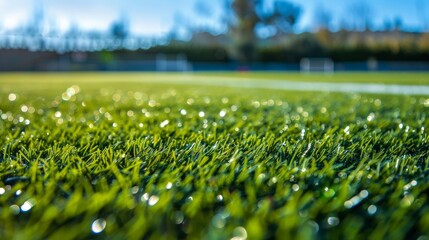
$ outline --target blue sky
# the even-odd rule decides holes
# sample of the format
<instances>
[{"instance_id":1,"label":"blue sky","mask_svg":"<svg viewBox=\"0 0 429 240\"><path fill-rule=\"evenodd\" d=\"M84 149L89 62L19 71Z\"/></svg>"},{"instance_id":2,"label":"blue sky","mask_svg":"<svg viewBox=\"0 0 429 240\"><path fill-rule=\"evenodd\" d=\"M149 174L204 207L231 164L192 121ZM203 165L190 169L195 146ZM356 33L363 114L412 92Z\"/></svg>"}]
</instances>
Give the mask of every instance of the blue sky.
<instances>
[{"instance_id":1,"label":"blue sky","mask_svg":"<svg viewBox=\"0 0 429 240\"><path fill-rule=\"evenodd\" d=\"M0 0L0 32L5 29L10 29L27 24L32 17L35 6L39 5L43 6L47 25L54 26L65 32L71 25L76 25L85 30L95 29L101 31L107 30L111 22L126 15L130 23L130 29L134 34L159 36L167 33L172 29L184 29L188 26L209 26L218 31L222 30L219 20L221 15L221 8L223 0ZM404 26L410 30L418 30L429 26L429 0L367 0L373 16L372 20L376 26L381 26L386 19L392 20L396 17L401 17ZM314 25L314 18L316 10L322 7L333 14L332 24L334 28L340 26L342 22L350 16L351 6L359 0L290 0L301 5L304 11L296 28L298 31L311 30ZM197 8L206 10L199 14L195 12Z\"/></svg>"}]
</instances>

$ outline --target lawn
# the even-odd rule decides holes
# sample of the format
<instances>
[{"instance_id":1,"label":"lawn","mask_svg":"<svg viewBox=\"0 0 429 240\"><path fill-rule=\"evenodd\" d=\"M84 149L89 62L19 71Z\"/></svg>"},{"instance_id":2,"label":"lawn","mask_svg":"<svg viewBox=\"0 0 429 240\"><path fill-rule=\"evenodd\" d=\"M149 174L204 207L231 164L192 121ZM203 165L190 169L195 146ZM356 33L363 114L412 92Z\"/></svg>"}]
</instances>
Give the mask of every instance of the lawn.
<instances>
[{"instance_id":1,"label":"lawn","mask_svg":"<svg viewBox=\"0 0 429 240\"><path fill-rule=\"evenodd\" d=\"M427 239L429 235L429 96L380 95L314 92L185 85L173 81L190 78L196 82L199 76L240 78L243 74L199 74L190 76L181 74L65 74L0 74L0 237L7 239L175 239L179 238L200 239L292 239ZM343 74L330 76L245 73L245 78L283 79L298 78L324 81L328 78L349 82L373 80L379 82L401 84L429 84L428 74Z\"/></svg>"}]
</instances>

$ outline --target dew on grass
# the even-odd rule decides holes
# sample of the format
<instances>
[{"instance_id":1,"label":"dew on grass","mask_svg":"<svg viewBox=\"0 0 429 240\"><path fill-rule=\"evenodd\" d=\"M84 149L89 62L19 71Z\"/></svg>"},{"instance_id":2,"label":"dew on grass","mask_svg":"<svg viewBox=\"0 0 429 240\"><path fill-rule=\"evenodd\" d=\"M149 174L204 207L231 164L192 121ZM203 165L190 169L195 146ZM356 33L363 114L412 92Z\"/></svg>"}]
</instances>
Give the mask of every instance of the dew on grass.
<instances>
[{"instance_id":1,"label":"dew on grass","mask_svg":"<svg viewBox=\"0 0 429 240\"><path fill-rule=\"evenodd\" d=\"M219 202L223 201L224 197L223 199L223 196L220 194L216 196L216 198Z\"/></svg>"},{"instance_id":2,"label":"dew on grass","mask_svg":"<svg viewBox=\"0 0 429 240\"><path fill-rule=\"evenodd\" d=\"M219 113L220 118L221 117L224 117L226 114L227 113L223 110L222 109Z\"/></svg>"},{"instance_id":3,"label":"dew on grass","mask_svg":"<svg viewBox=\"0 0 429 240\"><path fill-rule=\"evenodd\" d=\"M292 186L292 190L296 192L300 189L300 186L297 184L293 184Z\"/></svg>"},{"instance_id":4,"label":"dew on grass","mask_svg":"<svg viewBox=\"0 0 429 240\"><path fill-rule=\"evenodd\" d=\"M238 109L239 108L235 105L233 105L230 107L231 111L236 112Z\"/></svg>"},{"instance_id":5,"label":"dew on grass","mask_svg":"<svg viewBox=\"0 0 429 240\"><path fill-rule=\"evenodd\" d=\"M26 212L30 210L35 204L37 202L33 199L30 199L26 201L22 204L21 209L22 212Z\"/></svg>"},{"instance_id":6,"label":"dew on grass","mask_svg":"<svg viewBox=\"0 0 429 240\"><path fill-rule=\"evenodd\" d=\"M149 193L144 193L141 197L141 201L144 202L144 201L148 201L149 197L150 197Z\"/></svg>"},{"instance_id":7,"label":"dew on grass","mask_svg":"<svg viewBox=\"0 0 429 240\"><path fill-rule=\"evenodd\" d=\"M350 127L348 125L344 130L344 132L347 136L348 135L350 134L349 129L350 131Z\"/></svg>"},{"instance_id":8,"label":"dew on grass","mask_svg":"<svg viewBox=\"0 0 429 240\"><path fill-rule=\"evenodd\" d=\"M278 180L277 177L272 177L270 181L274 184L277 183Z\"/></svg>"},{"instance_id":9,"label":"dew on grass","mask_svg":"<svg viewBox=\"0 0 429 240\"><path fill-rule=\"evenodd\" d=\"M18 205L14 204L15 205L12 205L8 208L11 210L12 214L17 215L20 213L20 207Z\"/></svg>"},{"instance_id":10,"label":"dew on grass","mask_svg":"<svg viewBox=\"0 0 429 240\"><path fill-rule=\"evenodd\" d=\"M164 120L164 121L160 123L160 127L163 128L169 124L169 120Z\"/></svg>"},{"instance_id":11,"label":"dew on grass","mask_svg":"<svg viewBox=\"0 0 429 240\"><path fill-rule=\"evenodd\" d=\"M368 197L369 194L367 190L363 190L359 193L359 197L363 198L361 199Z\"/></svg>"},{"instance_id":12,"label":"dew on grass","mask_svg":"<svg viewBox=\"0 0 429 240\"><path fill-rule=\"evenodd\" d=\"M237 227L233 230L233 236L232 240L243 240L247 239L247 232L245 228L241 226Z\"/></svg>"},{"instance_id":13,"label":"dew on grass","mask_svg":"<svg viewBox=\"0 0 429 240\"><path fill-rule=\"evenodd\" d=\"M369 194L367 190L362 190L360 193L354 196L348 200L344 202L344 207L348 208L349 209L355 206L361 202L361 201L369 196Z\"/></svg>"},{"instance_id":14,"label":"dew on grass","mask_svg":"<svg viewBox=\"0 0 429 240\"><path fill-rule=\"evenodd\" d=\"M367 121L369 122L373 120L374 120L375 116L375 114L374 113L370 113L367 117Z\"/></svg>"},{"instance_id":15,"label":"dew on grass","mask_svg":"<svg viewBox=\"0 0 429 240\"><path fill-rule=\"evenodd\" d=\"M202 111L200 111L198 115L200 118L204 117L205 115L206 114Z\"/></svg>"},{"instance_id":16,"label":"dew on grass","mask_svg":"<svg viewBox=\"0 0 429 240\"><path fill-rule=\"evenodd\" d=\"M5 189L0 187L0 195L2 195L7 191Z\"/></svg>"},{"instance_id":17,"label":"dew on grass","mask_svg":"<svg viewBox=\"0 0 429 240\"><path fill-rule=\"evenodd\" d=\"M22 191L23 190L17 190L15 193L16 197L17 196L21 195Z\"/></svg>"},{"instance_id":18,"label":"dew on grass","mask_svg":"<svg viewBox=\"0 0 429 240\"><path fill-rule=\"evenodd\" d=\"M171 182L168 182L166 185L166 189L171 189L173 185Z\"/></svg>"},{"instance_id":19,"label":"dew on grass","mask_svg":"<svg viewBox=\"0 0 429 240\"><path fill-rule=\"evenodd\" d=\"M335 226L339 225L340 221L338 217L330 217L327 219L327 223L331 226Z\"/></svg>"},{"instance_id":20,"label":"dew on grass","mask_svg":"<svg viewBox=\"0 0 429 240\"><path fill-rule=\"evenodd\" d=\"M181 115L187 115L187 111L185 109L181 109L180 112Z\"/></svg>"},{"instance_id":21,"label":"dew on grass","mask_svg":"<svg viewBox=\"0 0 429 240\"><path fill-rule=\"evenodd\" d=\"M98 218L100 219L96 219L92 224L91 228L94 233L98 233L102 232L105 228L107 224L106 220L102 218Z\"/></svg>"},{"instance_id":22,"label":"dew on grass","mask_svg":"<svg viewBox=\"0 0 429 240\"><path fill-rule=\"evenodd\" d=\"M214 227L219 228L219 229L224 227L226 222L226 218L223 214L219 213L220 214L216 214L212 219L211 222Z\"/></svg>"},{"instance_id":23,"label":"dew on grass","mask_svg":"<svg viewBox=\"0 0 429 240\"><path fill-rule=\"evenodd\" d=\"M134 112L132 110L128 110L130 111L127 111L127 116L130 117L134 117Z\"/></svg>"},{"instance_id":24,"label":"dew on grass","mask_svg":"<svg viewBox=\"0 0 429 240\"><path fill-rule=\"evenodd\" d=\"M192 98L190 98L186 100L186 103L189 105L191 105L196 101Z\"/></svg>"},{"instance_id":25,"label":"dew on grass","mask_svg":"<svg viewBox=\"0 0 429 240\"><path fill-rule=\"evenodd\" d=\"M139 190L139 187L137 186L133 186L130 191L131 191L132 194L137 194Z\"/></svg>"},{"instance_id":26,"label":"dew on grass","mask_svg":"<svg viewBox=\"0 0 429 240\"><path fill-rule=\"evenodd\" d=\"M121 98L121 94L117 93L115 93L114 95L113 93L112 100L115 102L120 102L122 97Z\"/></svg>"},{"instance_id":27,"label":"dew on grass","mask_svg":"<svg viewBox=\"0 0 429 240\"><path fill-rule=\"evenodd\" d=\"M153 196L150 196L148 200L148 204L151 206L153 206L158 203L159 199L160 198L156 195L151 195Z\"/></svg>"},{"instance_id":28,"label":"dew on grass","mask_svg":"<svg viewBox=\"0 0 429 240\"><path fill-rule=\"evenodd\" d=\"M255 108L259 108L261 104L260 103L259 101L252 101L251 105Z\"/></svg>"},{"instance_id":29,"label":"dew on grass","mask_svg":"<svg viewBox=\"0 0 429 240\"><path fill-rule=\"evenodd\" d=\"M374 105L378 107L381 106L381 102L382 103L380 99L375 99L374 101Z\"/></svg>"},{"instance_id":30,"label":"dew on grass","mask_svg":"<svg viewBox=\"0 0 429 240\"><path fill-rule=\"evenodd\" d=\"M257 178L258 182L262 182L266 177L266 174L264 173L260 173L262 174L259 174Z\"/></svg>"},{"instance_id":31,"label":"dew on grass","mask_svg":"<svg viewBox=\"0 0 429 240\"><path fill-rule=\"evenodd\" d=\"M176 213L175 211L173 215L173 219L176 225L177 223L178 225L183 223L184 221L184 214L180 211L176 211Z\"/></svg>"},{"instance_id":32,"label":"dew on grass","mask_svg":"<svg viewBox=\"0 0 429 240\"><path fill-rule=\"evenodd\" d=\"M24 113L26 113L28 110L29 109L27 105L22 105L21 107L21 111Z\"/></svg>"},{"instance_id":33,"label":"dew on grass","mask_svg":"<svg viewBox=\"0 0 429 240\"><path fill-rule=\"evenodd\" d=\"M309 221L308 222L308 223L312 228L315 233L317 233L319 230L319 224L316 222L311 220Z\"/></svg>"},{"instance_id":34,"label":"dew on grass","mask_svg":"<svg viewBox=\"0 0 429 240\"><path fill-rule=\"evenodd\" d=\"M372 215L376 213L377 209L378 208L374 205L370 205L367 210L369 215Z\"/></svg>"},{"instance_id":35,"label":"dew on grass","mask_svg":"<svg viewBox=\"0 0 429 240\"><path fill-rule=\"evenodd\" d=\"M157 103L155 100L151 99L150 101L149 99L148 106L150 107L154 107L158 104Z\"/></svg>"},{"instance_id":36,"label":"dew on grass","mask_svg":"<svg viewBox=\"0 0 429 240\"><path fill-rule=\"evenodd\" d=\"M412 180L412 181L405 185L403 188L404 191L407 191L413 187L417 185L417 181L416 180Z\"/></svg>"},{"instance_id":37,"label":"dew on grass","mask_svg":"<svg viewBox=\"0 0 429 240\"><path fill-rule=\"evenodd\" d=\"M8 96L8 100L12 102L16 100L17 99L17 95L14 93L10 93Z\"/></svg>"}]
</instances>

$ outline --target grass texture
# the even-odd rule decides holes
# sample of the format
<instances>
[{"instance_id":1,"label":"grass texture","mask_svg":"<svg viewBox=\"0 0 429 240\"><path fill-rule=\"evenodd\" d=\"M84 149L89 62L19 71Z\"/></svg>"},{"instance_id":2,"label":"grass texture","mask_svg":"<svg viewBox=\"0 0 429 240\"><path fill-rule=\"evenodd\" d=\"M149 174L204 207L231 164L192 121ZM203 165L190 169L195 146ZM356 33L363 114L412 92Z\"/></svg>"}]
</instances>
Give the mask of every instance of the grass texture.
<instances>
[{"instance_id":1,"label":"grass texture","mask_svg":"<svg viewBox=\"0 0 429 240\"><path fill-rule=\"evenodd\" d=\"M219 87L187 86L149 82L125 82L128 77L144 79L151 76L118 74L113 75L81 74L27 75L10 74L0 76L0 237L7 239L270 239L426 239L429 235L429 135L429 96L373 95L284 91ZM175 78L170 73L164 78Z\"/></svg>"}]
</instances>

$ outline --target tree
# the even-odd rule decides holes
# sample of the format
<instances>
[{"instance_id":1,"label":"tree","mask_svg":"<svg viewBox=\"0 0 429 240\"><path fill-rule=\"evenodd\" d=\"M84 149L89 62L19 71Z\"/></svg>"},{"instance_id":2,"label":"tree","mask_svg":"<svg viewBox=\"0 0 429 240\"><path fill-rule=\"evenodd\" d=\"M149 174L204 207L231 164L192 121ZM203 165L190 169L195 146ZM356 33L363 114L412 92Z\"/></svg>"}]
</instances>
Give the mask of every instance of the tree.
<instances>
[{"instance_id":1,"label":"tree","mask_svg":"<svg viewBox=\"0 0 429 240\"><path fill-rule=\"evenodd\" d=\"M332 14L322 6L318 6L320 7L317 7L315 12L314 13L314 19L316 30L329 30L331 24L332 18Z\"/></svg>"},{"instance_id":2,"label":"tree","mask_svg":"<svg viewBox=\"0 0 429 240\"><path fill-rule=\"evenodd\" d=\"M294 26L297 22L301 13L301 7L290 2L282 0L276 0L270 10L266 6L266 1L260 0L226 0L225 3L226 16L226 21L231 42L229 51L233 58L245 63L255 59L255 52L258 39L256 32L256 27L274 27L277 33L292 31Z\"/></svg>"},{"instance_id":3,"label":"tree","mask_svg":"<svg viewBox=\"0 0 429 240\"><path fill-rule=\"evenodd\" d=\"M126 17L122 16L119 20L115 21L111 24L110 31L110 32L114 39L116 47L124 48L124 43L129 34L129 23Z\"/></svg>"},{"instance_id":4,"label":"tree","mask_svg":"<svg viewBox=\"0 0 429 240\"><path fill-rule=\"evenodd\" d=\"M349 7L350 13L349 17L351 17L352 24L352 28L355 30L369 30L372 23L373 11L370 5L365 1L359 1L352 3Z\"/></svg>"}]
</instances>

